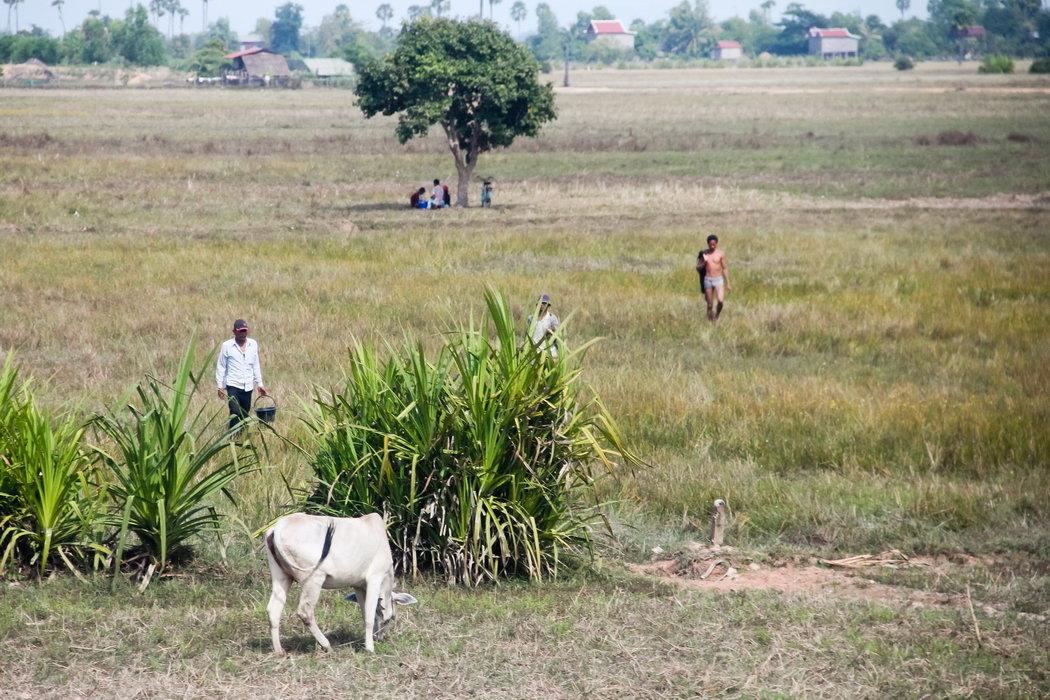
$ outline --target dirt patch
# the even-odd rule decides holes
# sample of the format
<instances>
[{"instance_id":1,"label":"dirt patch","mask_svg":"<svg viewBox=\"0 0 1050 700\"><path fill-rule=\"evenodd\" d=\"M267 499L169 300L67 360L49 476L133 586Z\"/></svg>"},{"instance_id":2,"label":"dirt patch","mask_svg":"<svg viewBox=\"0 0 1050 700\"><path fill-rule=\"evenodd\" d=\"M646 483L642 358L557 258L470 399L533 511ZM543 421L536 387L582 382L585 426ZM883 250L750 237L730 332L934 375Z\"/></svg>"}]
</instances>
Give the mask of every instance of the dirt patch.
<instances>
[{"instance_id":1,"label":"dirt patch","mask_svg":"<svg viewBox=\"0 0 1050 700\"><path fill-rule=\"evenodd\" d=\"M630 570L640 575L657 576L687 587L722 592L746 590L771 590L790 594L832 596L920 608L927 607L956 607L969 605L965 597L880 584L865 575L866 563L858 561L855 565L838 565L816 558L803 558L792 561L778 561L771 565L758 564L730 547L692 548L667 558L663 557L647 563L627 565ZM926 559L910 559L898 554L895 558L870 557L871 565L899 568L923 567L935 573L940 562Z\"/></svg>"},{"instance_id":2,"label":"dirt patch","mask_svg":"<svg viewBox=\"0 0 1050 700\"><path fill-rule=\"evenodd\" d=\"M125 69L102 66L48 66L34 59L23 64L4 64L0 66L3 71L3 81L5 85L39 86L44 85L68 87L134 86L168 87L183 83L186 74L176 72L165 66L144 68L138 67Z\"/></svg>"},{"instance_id":3,"label":"dirt patch","mask_svg":"<svg viewBox=\"0 0 1050 700\"><path fill-rule=\"evenodd\" d=\"M1050 190L1033 194L1008 194L1004 193L983 197L965 198L943 197L916 197L905 199L878 199L862 198L855 200L823 199L806 201L806 207L812 209L896 209L900 208L968 210L1019 209L1042 208L1050 207Z\"/></svg>"},{"instance_id":4,"label":"dirt patch","mask_svg":"<svg viewBox=\"0 0 1050 700\"><path fill-rule=\"evenodd\" d=\"M965 132L954 130L942 131L935 135L931 136L920 136L917 140L917 144L927 146L931 145L946 146L974 146L981 142L980 137L970 132Z\"/></svg>"}]
</instances>

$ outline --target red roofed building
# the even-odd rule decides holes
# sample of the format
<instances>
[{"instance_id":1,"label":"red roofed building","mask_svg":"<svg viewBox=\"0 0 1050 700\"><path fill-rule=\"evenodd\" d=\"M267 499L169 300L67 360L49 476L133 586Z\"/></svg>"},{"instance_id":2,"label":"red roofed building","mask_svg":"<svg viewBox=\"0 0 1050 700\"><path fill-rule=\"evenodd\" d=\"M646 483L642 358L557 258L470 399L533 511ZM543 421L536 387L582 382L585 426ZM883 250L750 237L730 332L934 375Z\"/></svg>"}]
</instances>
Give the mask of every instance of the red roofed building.
<instances>
[{"instance_id":1,"label":"red roofed building","mask_svg":"<svg viewBox=\"0 0 1050 700\"><path fill-rule=\"evenodd\" d=\"M857 57L860 37L852 34L845 28L834 28L824 29L810 28L808 35L809 43L809 54L820 56L825 59L834 58L844 58Z\"/></svg>"},{"instance_id":2,"label":"red roofed building","mask_svg":"<svg viewBox=\"0 0 1050 700\"><path fill-rule=\"evenodd\" d=\"M235 69L225 71L223 77L223 84L240 85L287 85L291 81L292 76L285 57L281 54L262 48L251 48L226 55L224 58L233 61Z\"/></svg>"},{"instance_id":3,"label":"red roofed building","mask_svg":"<svg viewBox=\"0 0 1050 700\"><path fill-rule=\"evenodd\" d=\"M634 49L635 45L635 33L626 30L620 20L592 20L589 25L584 37L588 42L603 38L609 38L625 48Z\"/></svg>"},{"instance_id":4,"label":"red roofed building","mask_svg":"<svg viewBox=\"0 0 1050 700\"><path fill-rule=\"evenodd\" d=\"M735 41L717 41L710 53L710 59L717 61L738 61L742 56L742 48L740 43Z\"/></svg>"}]
</instances>

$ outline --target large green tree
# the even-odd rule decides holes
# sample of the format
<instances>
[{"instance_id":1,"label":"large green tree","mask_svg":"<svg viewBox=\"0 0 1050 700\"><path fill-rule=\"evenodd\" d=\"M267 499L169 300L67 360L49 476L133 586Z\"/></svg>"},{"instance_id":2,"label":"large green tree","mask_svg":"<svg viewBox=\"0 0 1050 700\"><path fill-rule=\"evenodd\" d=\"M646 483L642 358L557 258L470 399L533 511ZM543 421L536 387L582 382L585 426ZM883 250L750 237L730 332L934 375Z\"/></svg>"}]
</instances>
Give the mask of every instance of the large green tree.
<instances>
[{"instance_id":1,"label":"large green tree","mask_svg":"<svg viewBox=\"0 0 1050 700\"><path fill-rule=\"evenodd\" d=\"M277 7L275 14L275 20L270 26L270 42L273 50L286 55L299 50L300 33L302 22L303 6L289 2Z\"/></svg>"},{"instance_id":2,"label":"large green tree","mask_svg":"<svg viewBox=\"0 0 1050 700\"><path fill-rule=\"evenodd\" d=\"M561 57L563 53L563 44L557 18L548 3L538 3L535 9L537 20L537 29L535 34L527 38L526 42L538 60L545 61Z\"/></svg>"},{"instance_id":3,"label":"large green tree","mask_svg":"<svg viewBox=\"0 0 1050 700\"><path fill-rule=\"evenodd\" d=\"M458 171L457 206L467 206L469 185L480 155L494 148L510 146L517 136L535 136L543 124L556 118L553 89L549 82L542 86L538 80L539 67L532 54L491 22L423 18L402 26L396 51L381 59L362 63L356 92L358 104L366 117L399 115L395 134L401 143L426 134L434 124L442 128Z\"/></svg>"},{"instance_id":4,"label":"large green tree","mask_svg":"<svg viewBox=\"0 0 1050 700\"><path fill-rule=\"evenodd\" d=\"M703 0L696 0L692 6L687 0L683 0L680 4L670 10L668 27L663 47L666 52L688 57L694 57L704 55L713 39L713 24L708 13L707 3Z\"/></svg>"},{"instance_id":5,"label":"large green tree","mask_svg":"<svg viewBox=\"0 0 1050 700\"><path fill-rule=\"evenodd\" d=\"M143 66L160 66L167 62L166 48L162 34L150 24L147 10L143 5L139 4L127 10L124 22L113 22L111 29L112 42L115 52L124 58L128 63Z\"/></svg>"}]
</instances>

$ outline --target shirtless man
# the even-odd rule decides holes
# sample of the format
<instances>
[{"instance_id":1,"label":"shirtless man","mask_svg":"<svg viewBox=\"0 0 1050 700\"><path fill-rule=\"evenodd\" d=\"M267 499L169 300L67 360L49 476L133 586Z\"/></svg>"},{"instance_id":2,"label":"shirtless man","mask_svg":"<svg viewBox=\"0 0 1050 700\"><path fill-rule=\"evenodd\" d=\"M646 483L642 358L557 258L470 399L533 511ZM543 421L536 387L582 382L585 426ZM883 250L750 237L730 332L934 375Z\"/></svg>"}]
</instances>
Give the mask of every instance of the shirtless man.
<instances>
[{"instance_id":1,"label":"shirtless man","mask_svg":"<svg viewBox=\"0 0 1050 700\"><path fill-rule=\"evenodd\" d=\"M723 251L717 249L718 237L713 234L707 237L708 249L700 252L697 263L697 268L702 270L701 278L707 306L707 313L709 320L713 321L717 320L723 309L725 292L733 290L729 278L727 257ZM713 303L717 296L717 308Z\"/></svg>"}]
</instances>

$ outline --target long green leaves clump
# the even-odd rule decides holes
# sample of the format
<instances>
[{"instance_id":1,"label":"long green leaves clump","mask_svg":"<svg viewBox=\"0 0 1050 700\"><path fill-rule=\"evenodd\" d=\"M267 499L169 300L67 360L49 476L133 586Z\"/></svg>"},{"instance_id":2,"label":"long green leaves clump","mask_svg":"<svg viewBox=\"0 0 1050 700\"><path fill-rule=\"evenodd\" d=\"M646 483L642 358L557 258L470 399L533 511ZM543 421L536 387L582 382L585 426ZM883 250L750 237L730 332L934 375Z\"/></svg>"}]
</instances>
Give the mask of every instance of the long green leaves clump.
<instances>
[{"instance_id":1,"label":"long green leaves clump","mask_svg":"<svg viewBox=\"0 0 1050 700\"><path fill-rule=\"evenodd\" d=\"M127 530L135 533L159 571L163 571L174 551L190 539L215 528L221 518L210 501L216 493L222 491L237 477L254 466L254 453L239 453L230 441L234 430L214 429L217 415L213 410L208 416L206 402L198 400L205 369L193 373L194 345L191 341L180 363L174 382L168 386L149 376L134 389L139 405L128 404L121 410L95 416L94 422L114 446L93 448L113 475L110 490L117 512L127 512ZM115 519L113 525L124 526ZM203 362L206 369L210 357Z\"/></svg>"},{"instance_id":2,"label":"long green leaves clump","mask_svg":"<svg viewBox=\"0 0 1050 700\"><path fill-rule=\"evenodd\" d=\"M44 576L48 568L60 562L74 572L90 561L92 552L98 554L96 565L107 552L99 533L104 494L95 484L90 461L81 444L83 429L71 415L52 417L38 407L29 386L18 382L13 356L9 354L0 372L0 572L4 571L9 563L34 566L39 576Z\"/></svg>"},{"instance_id":3,"label":"long green leaves clump","mask_svg":"<svg viewBox=\"0 0 1050 700\"><path fill-rule=\"evenodd\" d=\"M343 389L318 396L308 422L319 440L313 467L319 483L309 502L318 510L351 516L377 510L387 513L391 538L404 570L433 569L452 582L475 583L519 574L535 579L555 575L565 552L587 552L591 545L590 523L598 514L591 487L621 459L632 461L614 424L595 397L585 401L578 362L584 348L552 358L520 338L505 299L490 290L485 297L493 329L460 328L430 361L417 343L381 362L370 348L358 344L351 352L349 369Z\"/></svg>"}]
</instances>

